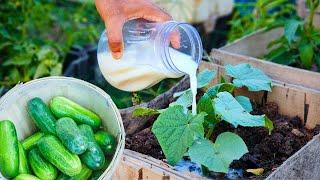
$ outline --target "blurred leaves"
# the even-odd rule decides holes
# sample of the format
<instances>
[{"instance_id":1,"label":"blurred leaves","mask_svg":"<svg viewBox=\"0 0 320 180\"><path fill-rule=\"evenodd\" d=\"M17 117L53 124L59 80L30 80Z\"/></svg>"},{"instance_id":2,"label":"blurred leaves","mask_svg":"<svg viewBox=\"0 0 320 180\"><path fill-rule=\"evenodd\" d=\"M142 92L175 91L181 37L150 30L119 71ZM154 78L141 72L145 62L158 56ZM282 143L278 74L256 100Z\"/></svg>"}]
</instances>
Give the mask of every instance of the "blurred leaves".
<instances>
[{"instance_id":1,"label":"blurred leaves","mask_svg":"<svg viewBox=\"0 0 320 180\"><path fill-rule=\"evenodd\" d=\"M286 18L295 15L295 6L288 1L290 0L257 0L256 3L248 4L250 3L240 3L236 4L236 10L231 21L228 23L231 25L231 29L228 35L228 41L231 42L242 37L260 29L264 29L268 30L284 24ZM244 13L240 11L244 9Z\"/></svg>"},{"instance_id":2,"label":"blurred leaves","mask_svg":"<svg viewBox=\"0 0 320 180\"><path fill-rule=\"evenodd\" d=\"M315 0L308 1L308 5L310 9L310 14L306 20L298 18L293 18L287 21L284 25L284 35L273 41L268 45L269 50L270 49L269 53L264 56L266 59L280 64L289 65L301 68L308 69L316 70L320 72L320 62L319 58L320 50L320 29L313 25L313 18L315 11L319 5L319 1ZM316 69L312 67L317 67Z\"/></svg>"},{"instance_id":3,"label":"blurred leaves","mask_svg":"<svg viewBox=\"0 0 320 180\"><path fill-rule=\"evenodd\" d=\"M3 1L0 7L0 87L5 86L9 87L19 82L24 82L38 77L61 75L62 71L62 65L66 54L72 45L84 45L96 42L103 28L103 24L95 9L93 2L87 1L73 1L35 0L21 1L19 0Z\"/></svg>"}]
</instances>

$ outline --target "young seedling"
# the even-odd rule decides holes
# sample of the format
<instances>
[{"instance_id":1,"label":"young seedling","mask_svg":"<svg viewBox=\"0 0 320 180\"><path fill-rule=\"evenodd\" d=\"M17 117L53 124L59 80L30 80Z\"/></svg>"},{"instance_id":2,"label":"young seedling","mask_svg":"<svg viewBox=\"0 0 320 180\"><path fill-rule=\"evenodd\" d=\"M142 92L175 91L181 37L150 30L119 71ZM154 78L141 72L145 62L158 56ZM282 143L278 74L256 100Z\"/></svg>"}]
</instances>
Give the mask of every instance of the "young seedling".
<instances>
[{"instance_id":1,"label":"young seedling","mask_svg":"<svg viewBox=\"0 0 320 180\"><path fill-rule=\"evenodd\" d=\"M231 124L235 127L239 126L252 127L266 127L271 134L273 127L272 121L264 115L253 115L249 113L252 111L252 105L248 97L242 96L238 96L234 97L233 92L236 88L247 87L249 91L271 91L272 84L270 78L265 75L262 71L247 64L240 64L235 66L225 65L226 75L233 77L232 82L227 82L224 77L221 83L208 88L206 87L216 74L214 71L204 70L198 74L198 88L207 90L197 103L197 115L191 115L189 108L191 106L192 98L190 94L190 89L174 94L177 100L171 104L167 109L157 110L146 108L139 108L134 111L134 116L142 116L159 114L158 119L153 123L152 131L155 135L167 159L169 164L174 165L187 154L193 162L198 163L206 167L212 171L226 173L233 160L240 159L248 150L246 145L240 136L230 132L225 132L219 135L213 143L211 140L211 136L219 122L225 121Z\"/></svg>"}]
</instances>

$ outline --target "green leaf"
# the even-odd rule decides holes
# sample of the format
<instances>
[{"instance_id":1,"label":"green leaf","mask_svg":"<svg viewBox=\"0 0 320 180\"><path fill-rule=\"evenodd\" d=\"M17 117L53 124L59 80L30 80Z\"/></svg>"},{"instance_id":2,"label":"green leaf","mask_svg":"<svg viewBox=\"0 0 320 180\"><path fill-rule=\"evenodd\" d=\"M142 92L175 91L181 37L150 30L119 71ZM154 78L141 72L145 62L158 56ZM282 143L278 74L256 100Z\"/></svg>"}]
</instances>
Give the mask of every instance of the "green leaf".
<instances>
[{"instance_id":1,"label":"green leaf","mask_svg":"<svg viewBox=\"0 0 320 180\"><path fill-rule=\"evenodd\" d=\"M269 136L274 128L273 122L266 116L265 117L265 126L268 130L269 132Z\"/></svg>"},{"instance_id":2,"label":"green leaf","mask_svg":"<svg viewBox=\"0 0 320 180\"><path fill-rule=\"evenodd\" d=\"M3 63L3 66L8 66L13 65L18 66L22 66L31 64L32 60L32 55L30 54L23 54L15 56L13 58L9 59Z\"/></svg>"},{"instance_id":3,"label":"green leaf","mask_svg":"<svg viewBox=\"0 0 320 180\"><path fill-rule=\"evenodd\" d=\"M236 96L235 98L238 102L246 111L250 113L252 111L253 111L252 105L249 98L245 96Z\"/></svg>"},{"instance_id":4,"label":"green leaf","mask_svg":"<svg viewBox=\"0 0 320 180\"><path fill-rule=\"evenodd\" d=\"M145 108L139 107L141 108L137 108L133 111L132 116L135 117L150 116L159 114L159 111L154 109L149 108Z\"/></svg>"},{"instance_id":5,"label":"green leaf","mask_svg":"<svg viewBox=\"0 0 320 180\"><path fill-rule=\"evenodd\" d=\"M235 160L239 159L245 154L249 152L246 145L240 136L230 132L224 132L218 136L214 144L207 139L200 139L195 142L189 149L188 153L190 157L192 162L196 162L205 166L211 171L218 172L227 173L229 169L230 164Z\"/></svg>"},{"instance_id":6,"label":"green leaf","mask_svg":"<svg viewBox=\"0 0 320 180\"><path fill-rule=\"evenodd\" d=\"M200 99L198 103L197 104L197 109L198 113L204 112L208 115L205 118L206 122L210 123L211 124L215 124L219 121L216 118L214 109L212 100L209 95L205 93Z\"/></svg>"},{"instance_id":7,"label":"green leaf","mask_svg":"<svg viewBox=\"0 0 320 180\"><path fill-rule=\"evenodd\" d=\"M220 83L222 84L218 84L209 88L207 91L207 93L212 99L216 97L216 96L219 92L223 92L225 91L231 93L234 91L235 87L233 84L229 83Z\"/></svg>"},{"instance_id":8,"label":"green leaf","mask_svg":"<svg viewBox=\"0 0 320 180\"><path fill-rule=\"evenodd\" d=\"M304 68L310 69L313 63L312 60L313 60L314 52L312 44L306 43L301 43L299 47L300 56L301 62Z\"/></svg>"},{"instance_id":9,"label":"green leaf","mask_svg":"<svg viewBox=\"0 0 320 180\"><path fill-rule=\"evenodd\" d=\"M192 91L189 89L190 90L186 91L179 97L178 98L175 102L171 103L170 106L180 105L184 107L185 109L191 106L192 104L193 99L192 95Z\"/></svg>"},{"instance_id":10,"label":"green leaf","mask_svg":"<svg viewBox=\"0 0 320 180\"><path fill-rule=\"evenodd\" d=\"M289 45L290 44L295 40L295 36L297 31L299 27L302 23L303 22L293 19L288 20L285 24L284 29L284 35L288 41Z\"/></svg>"},{"instance_id":11,"label":"green leaf","mask_svg":"<svg viewBox=\"0 0 320 180\"><path fill-rule=\"evenodd\" d=\"M221 92L217 94L217 98L214 99L214 106L216 114L220 115L222 119L230 123L235 127L239 126L238 125L250 127L255 127L259 126L263 127L265 124L265 120L264 115L258 116L260 115L252 115L245 110L241 105L230 93L226 92Z\"/></svg>"},{"instance_id":12,"label":"green leaf","mask_svg":"<svg viewBox=\"0 0 320 180\"><path fill-rule=\"evenodd\" d=\"M215 71L211 71L207 69L204 70L197 75L197 88L202 88L206 86L213 80L216 75L216 72Z\"/></svg>"},{"instance_id":13,"label":"green leaf","mask_svg":"<svg viewBox=\"0 0 320 180\"><path fill-rule=\"evenodd\" d=\"M285 52L281 54L280 54L272 59L271 58L272 62L274 62L280 64L286 65L290 65L294 63L298 58L299 56L294 54L290 51L291 52L286 51L288 52Z\"/></svg>"},{"instance_id":14,"label":"green leaf","mask_svg":"<svg viewBox=\"0 0 320 180\"><path fill-rule=\"evenodd\" d=\"M251 91L260 91L262 90L271 91L272 82L270 78L266 75L259 69L255 68L248 64L239 64L234 66L230 65L226 65L225 68L226 74L234 78L233 83L236 87L241 87L245 86Z\"/></svg>"},{"instance_id":15,"label":"green leaf","mask_svg":"<svg viewBox=\"0 0 320 180\"><path fill-rule=\"evenodd\" d=\"M35 79L41 77L45 76L43 75L47 75L49 74L49 70L47 66L43 63L40 63L37 68L33 78Z\"/></svg>"},{"instance_id":16,"label":"green leaf","mask_svg":"<svg viewBox=\"0 0 320 180\"><path fill-rule=\"evenodd\" d=\"M191 114L185 114L182 106L172 106L174 107L169 107L166 111L162 112L153 125L152 130L160 144L161 147L167 159L169 164L173 165L180 160L187 151L187 150L193 143L195 138L202 137L204 136L204 131L203 124L205 113L201 113L193 117Z\"/></svg>"},{"instance_id":17,"label":"green leaf","mask_svg":"<svg viewBox=\"0 0 320 180\"><path fill-rule=\"evenodd\" d=\"M13 68L9 70L9 78L12 82L17 83L20 81L20 74L17 68Z\"/></svg>"},{"instance_id":18,"label":"green leaf","mask_svg":"<svg viewBox=\"0 0 320 180\"><path fill-rule=\"evenodd\" d=\"M58 76L62 74L62 65L63 64L59 63L56 65L52 68L51 68L50 72L50 76Z\"/></svg>"}]
</instances>

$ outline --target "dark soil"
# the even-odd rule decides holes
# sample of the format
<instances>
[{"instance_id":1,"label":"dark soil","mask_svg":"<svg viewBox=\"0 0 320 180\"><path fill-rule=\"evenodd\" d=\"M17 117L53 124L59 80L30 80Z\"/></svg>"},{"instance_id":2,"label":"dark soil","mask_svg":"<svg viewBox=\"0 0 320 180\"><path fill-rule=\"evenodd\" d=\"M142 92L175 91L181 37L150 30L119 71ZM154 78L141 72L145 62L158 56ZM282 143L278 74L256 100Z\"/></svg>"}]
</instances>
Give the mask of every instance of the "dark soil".
<instances>
[{"instance_id":1,"label":"dark soil","mask_svg":"<svg viewBox=\"0 0 320 180\"><path fill-rule=\"evenodd\" d=\"M238 161L234 161L231 166L232 168L239 169L247 169L262 168L265 170L263 176L265 177L271 173L274 169L278 167L287 159L296 152L310 140L311 140L313 136L319 133L320 127L317 127L313 130L308 130L304 128L302 120L297 117L291 118L279 114L277 105L273 103L268 103L262 107L255 107L253 114L266 114L273 122L275 127L270 136L265 128L239 127L235 129L229 124L222 121L217 127L212 137L213 142L215 140L216 136L223 132L228 131L236 133L243 138L249 150L249 152ZM165 158L160 146L155 137L151 132L150 127L131 136L126 138L126 148L145 154L149 155L157 159L163 160ZM258 178L246 172L243 177L253 179Z\"/></svg>"}]
</instances>

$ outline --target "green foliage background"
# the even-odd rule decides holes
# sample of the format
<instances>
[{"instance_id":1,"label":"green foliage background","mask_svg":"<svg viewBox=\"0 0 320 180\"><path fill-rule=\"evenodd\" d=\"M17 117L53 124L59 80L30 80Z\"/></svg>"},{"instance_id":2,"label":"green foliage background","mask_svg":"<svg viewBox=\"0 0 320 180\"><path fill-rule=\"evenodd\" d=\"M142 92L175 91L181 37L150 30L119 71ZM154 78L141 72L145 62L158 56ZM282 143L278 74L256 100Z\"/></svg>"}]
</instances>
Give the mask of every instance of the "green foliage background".
<instances>
[{"instance_id":1,"label":"green foliage background","mask_svg":"<svg viewBox=\"0 0 320 180\"><path fill-rule=\"evenodd\" d=\"M68 1L64 0L60 1L52 0L6 0L1 2L0 13L0 87L9 87L19 82L24 82L36 78L44 76L61 74L62 68L62 63L66 54L72 45L78 44L81 45L91 43L95 43L100 33L103 29L103 24L95 8L93 1Z\"/></svg>"}]
</instances>

